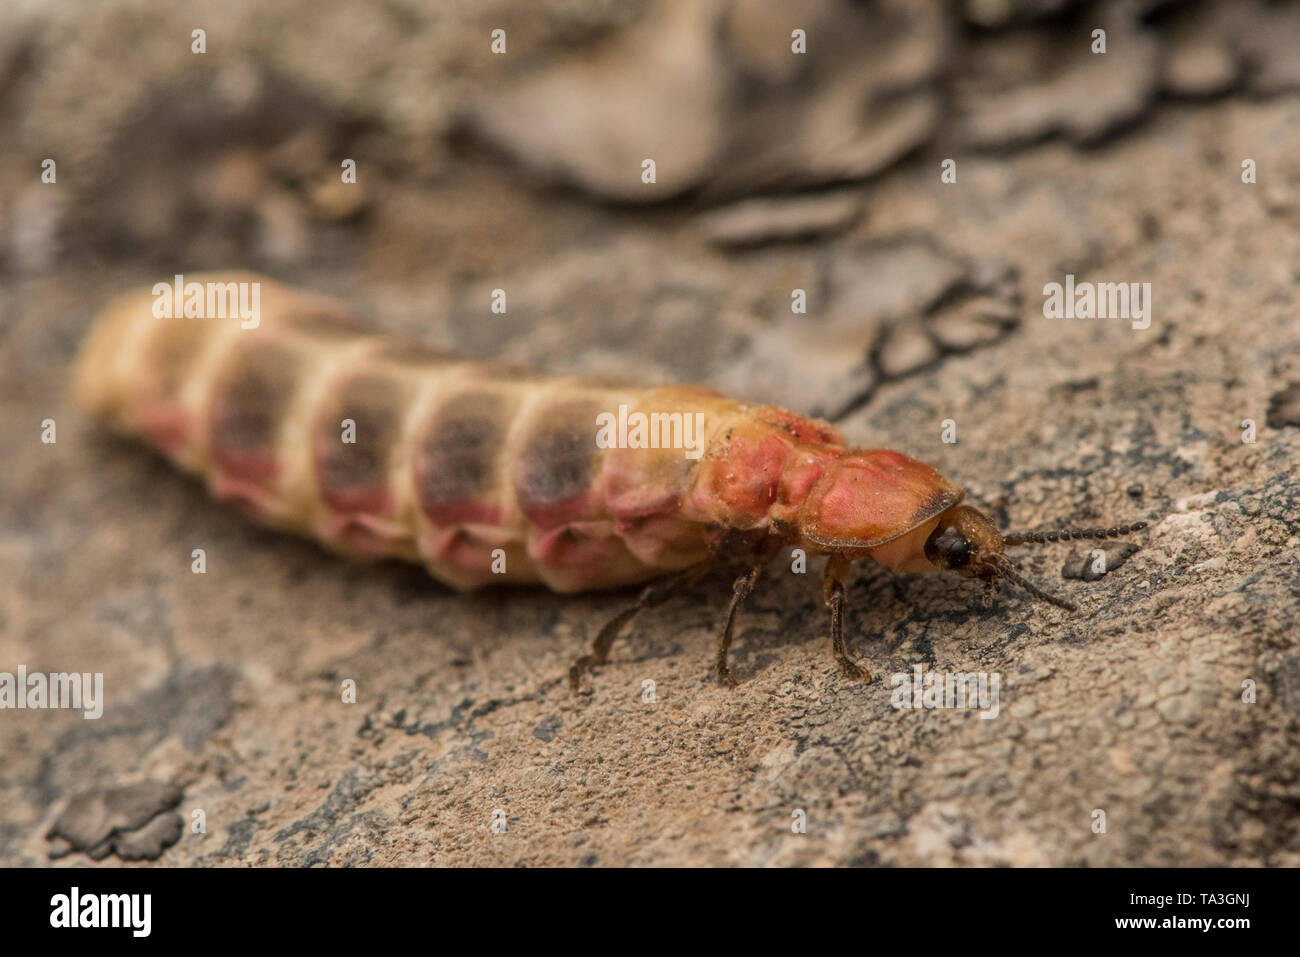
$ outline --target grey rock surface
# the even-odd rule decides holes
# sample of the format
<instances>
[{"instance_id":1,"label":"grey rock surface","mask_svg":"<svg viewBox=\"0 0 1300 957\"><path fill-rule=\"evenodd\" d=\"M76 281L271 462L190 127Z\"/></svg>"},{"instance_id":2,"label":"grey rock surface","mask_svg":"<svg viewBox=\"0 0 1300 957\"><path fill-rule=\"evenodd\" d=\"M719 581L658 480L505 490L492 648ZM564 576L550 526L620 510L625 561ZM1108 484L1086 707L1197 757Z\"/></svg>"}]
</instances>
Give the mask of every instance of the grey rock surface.
<instances>
[{"instance_id":1,"label":"grey rock surface","mask_svg":"<svg viewBox=\"0 0 1300 957\"><path fill-rule=\"evenodd\" d=\"M207 61L188 52L193 10L119 0L38 10L0 49L0 120L9 131L0 179L0 670L103 672L106 704L99 721L71 711L0 711L0 863L80 865L117 837L102 866L153 856L162 865L1156 865L1300 865L1300 490L1300 204L1300 105L1282 40L1294 14L1254 3L1198 5L1196 15L1232 25L1210 30L1179 5L966 4L966 20L898 29L897 58L859 74L829 58L796 77L763 38L790 35L769 4L700 4L731 51L664 83L712 84L664 122L682 138L680 176L655 204L608 206L611 153L595 151L588 126L558 126L510 97L605 97L574 79L633 37L682 24L643 5L547 3L529 26L509 17L509 3L389 4L358 24L344 2L206 7ZM1090 581L1079 544L1018 549L1035 580L1081 606L1073 616L1007 588L989 610L971 582L858 567L850 586L849 646L877 675L872 684L847 683L830 659L818 571L777 562L740 618L731 691L709 682L710 651L731 583L715 576L641 617L581 695L568 692L566 667L630 594L450 593L412 566L349 564L239 518L147 452L104 435L69 402L68 367L92 314L111 294L185 269L248 266L344 299L385 326L477 356L501 356L558 371L627 372L652 381L695 381L832 415L855 444L896 449L936 465L1006 529L1151 523ZM717 245L713 202L832 181L864 213L791 241ZM1081 281L1152 283L1152 321L1045 318L1043 287L1069 274ZM931 672L999 675L997 717L965 709L898 709L895 679ZM893 4L850 21L829 1L818 15L863 31L925 19L927 4ZM740 90L765 89L800 117L799 136L775 113L723 109ZM1085 27L1104 14L1130 60L1088 61ZM329 170L357 157L360 195L331 192ZM488 32L501 23L514 53L490 60ZM115 811L120 787L167 795ZM831 150L812 134L840 129L847 115L861 121ZM485 97L513 120L466 115ZM492 289L509 289L508 315L489 313ZM39 183L44 157L58 157L58 185ZM207 574L191 573L191 549L207 551ZM807 315L790 312L793 289L808 292ZM215 123L201 138L183 104ZM956 183L939 180L945 158L956 158Z\"/></svg>"}]
</instances>

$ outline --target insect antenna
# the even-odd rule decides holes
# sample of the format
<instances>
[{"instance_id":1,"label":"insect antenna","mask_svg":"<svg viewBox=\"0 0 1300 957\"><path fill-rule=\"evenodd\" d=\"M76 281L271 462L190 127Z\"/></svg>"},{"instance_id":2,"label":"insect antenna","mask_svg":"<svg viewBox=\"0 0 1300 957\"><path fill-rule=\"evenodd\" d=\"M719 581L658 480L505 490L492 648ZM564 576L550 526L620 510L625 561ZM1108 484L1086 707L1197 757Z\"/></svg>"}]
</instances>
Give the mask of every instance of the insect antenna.
<instances>
[{"instance_id":1,"label":"insect antenna","mask_svg":"<svg viewBox=\"0 0 1300 957\"><path fill-rule=\"evenodd\" d=\"M1067 600L1054 595L1044 590L1030 581L1021 574L1019 567L1003 556L994 554L989 556L997 568L1000 575L1011 581L1033 596L1068 611L1073 612L1078 611L1077 606Z\"/></svg>"},{"instance_id":2,"label":"insect antenna","mask_svg":"<svg viewBox=\"0 0 1300 957\"><path fill-rule=\"evenodd\" d=\"M1042 544L1060 541L1064 542L1087 539L1102 540L1118 537L1145 529L1149 525L1144 520L1135 523L1107 528L1083 529L1065 529L1053 531L1012 533L1003 536L1004 544L1008 546L1024 544Z\"/></svg>"}]
</instances>

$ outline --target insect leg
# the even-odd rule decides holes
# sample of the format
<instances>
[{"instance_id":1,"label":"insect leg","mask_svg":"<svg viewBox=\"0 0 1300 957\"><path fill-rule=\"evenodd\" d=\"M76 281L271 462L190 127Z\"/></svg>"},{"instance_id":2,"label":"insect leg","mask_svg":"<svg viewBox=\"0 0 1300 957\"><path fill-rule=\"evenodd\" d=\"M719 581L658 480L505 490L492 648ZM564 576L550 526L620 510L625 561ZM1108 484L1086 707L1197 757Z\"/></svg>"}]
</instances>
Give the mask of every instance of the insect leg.
<instances>
[{"instance_id":1,"label":"insect leg","mask_svg":"<svg viewBox=\"0 0 1300 957\"><path fill-rule=\"evenodd\" d=\"M869 682L873 678L867 668L854 662L848 655L843 634L843 623L845 603L845 591L843 581L849 569L849 561L838 555L833 555L827 560L824 582L824 597L831 614L831 632L832 650L841 671L848 677Z\"/></svg>"},{"instance_id":2,"label":"insect leg","mask_svg":"<svg viewBox=\"0 0 1300 957\"><path fill-rule=\"evenodd\" d=\"M751 592L763 568L763 564L756 564L735 580L733 587L733 594L717 647L714 668L714 675L719 684L734 687L737 683L731 674L727 662L729 648L733 637L735 617L741 605Z\"/></svg>"},{"instance_id":3,"label":"insect leg","mask_svg":"<svg viewBox=\"0 0 1300 957\"><path fill-rule=\"evenodd\" d=\"M734 688L737 683L731 674L727 662L730 645L733 639L735 618L740 607L751 593L763 569L775 556L780 550L781 542L775 539L770 539L761 545L756 553L754 563L746 572L736 579L733 585L733 594L717 646L713 673L719 684Z\"/></svg>"},{"instance_id":4,"label":"insect leg","mask_svg":"<svg viewBox=\"0 0 1300 957\"><path fill-rule=\"evenodd\" d=\"M708 570L709 565L707 561L678 573L651 583L644 588L636 602L620 611L601 628L593 642L591 652L575 660L569 670L569 684L572 691L578 691L582 670L605 664L611 647L623 627L635 617L642 609L660 604L675 593L679 587L697 580Z\"/></svg>"}]
</instances>

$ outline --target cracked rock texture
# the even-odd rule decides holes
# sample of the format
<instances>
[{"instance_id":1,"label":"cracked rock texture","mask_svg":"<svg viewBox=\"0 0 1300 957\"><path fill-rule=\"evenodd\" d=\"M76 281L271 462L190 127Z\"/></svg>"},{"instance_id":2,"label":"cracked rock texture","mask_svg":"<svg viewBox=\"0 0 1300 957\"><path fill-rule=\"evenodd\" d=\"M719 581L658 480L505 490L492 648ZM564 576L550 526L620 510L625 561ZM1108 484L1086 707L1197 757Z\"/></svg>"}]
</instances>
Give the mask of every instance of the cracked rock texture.
<instances>
[{"instance_id":1,"label":"cracked rock texture","mask_svg":"<svg viewBox=\"0 0 1300 957\"><path fill-rule=\"evenodd\" d=\"M526 20L507 2L367 6L302 0L183 5L114 1L11 4L0 11L0 451L0 670L103 672L104 717L69 711L0 710L0 862L23 865L152 860L165 865L1300 865L1300 411L1300 26L1294 4L818 3L795 25L777 2L540 3ZM343 298L384 325L466 353L662 381L693 380L834 417L855 443L896 448L936 465L1006 529L1151 523L1107 553L1104 575L1079 543L1017 548L1034 580L1080 605L1071 615L1007 587L989 610L972 582L857 567L849 589L848 644L878 678L849 684L830 660L817 562L802 575L778 560L740 617L730 692L706 678L729 580L709 578L642 616L579 696L567 690L566 667L630 594L557 595L524 589L456 596L413 567L347 565L309 544L253 527L146 452L106 436L69 404L68 366L92 314L112 293L189 269L247 266ZM1152 320L1044 318L1043 285L1076 281L1152 283ZM894 708L893 676L915 669L999 675L998 711ZM335 169L357 159L357 191L338 190ZM661 153L656 186L639 181L647 150ZM808 55L792 61L793 28L808 31ZM488 311L493 288L509 291L508 315ZM508 54L489 53L495 27L508 30ZM189 52L193 28L208 30L208 53ZM58 160L57 184L39 182L42 159ZM1095 26L1107 28L1108 53L1088 50ZM191 549L202 547L208 572L191 573Z\"/></svg>"}]
</instances>

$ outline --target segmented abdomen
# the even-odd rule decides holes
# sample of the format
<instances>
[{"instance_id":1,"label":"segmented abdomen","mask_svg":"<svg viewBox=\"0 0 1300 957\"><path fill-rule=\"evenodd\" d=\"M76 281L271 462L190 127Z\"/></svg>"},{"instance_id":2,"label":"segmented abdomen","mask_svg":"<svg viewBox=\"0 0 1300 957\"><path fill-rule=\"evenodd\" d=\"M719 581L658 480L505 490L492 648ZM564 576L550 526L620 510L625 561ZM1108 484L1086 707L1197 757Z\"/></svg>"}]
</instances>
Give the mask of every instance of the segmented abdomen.
<instances>
[{"instance_id":1,"label":"segmented abdomen","mask_svg":"<svg viewBox=\"0 0 1300 957\"><path fill-rule=\"evenodd\" d=\"M304 294L252 275L191 276L189 281L260 283L257 324L232 318L155 316L156 293L144 292L118 300L98 319L82 352L77 383L81 402L121 431L142 437L189 471L205 476L214 496L235 501L261 522L314 537L335 550L358 556L394 556L421 562L439 579L462 589L499 581L541 582L561 592L639 582L702 560L716 531L718 515L688 507L700 464L678 448L637 449L597 447L597 416L626 408L703 415L703 441L710 445L750 408L710 391L691 387L652 388L598 378L555 378L503 363L470 362L373 331L332 300Z\"/></svg>"}]
</instances>

